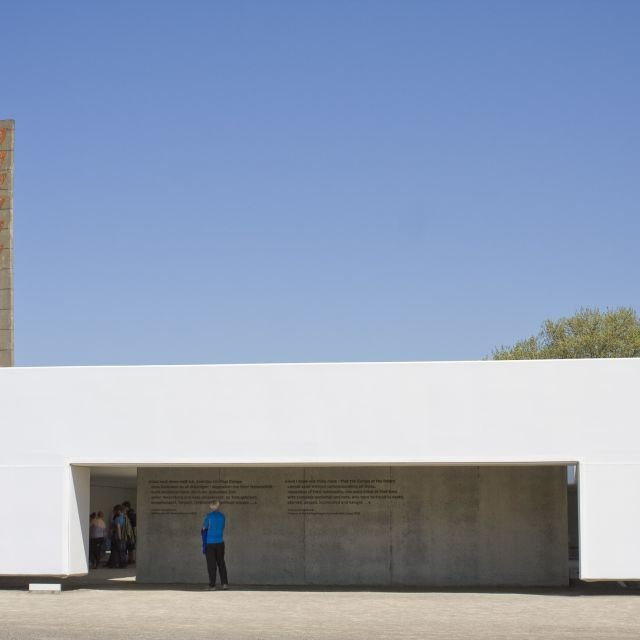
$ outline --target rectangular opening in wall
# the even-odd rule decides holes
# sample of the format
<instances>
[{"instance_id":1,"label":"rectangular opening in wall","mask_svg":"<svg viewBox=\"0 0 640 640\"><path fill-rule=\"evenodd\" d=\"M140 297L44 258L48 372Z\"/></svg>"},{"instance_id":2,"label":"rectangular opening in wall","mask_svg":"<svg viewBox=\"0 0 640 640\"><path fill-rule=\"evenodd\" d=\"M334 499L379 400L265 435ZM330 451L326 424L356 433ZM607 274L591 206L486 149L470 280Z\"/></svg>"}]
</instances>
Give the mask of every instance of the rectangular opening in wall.
<instances>
[{"instance_id":1,"label":"rectangular opening in wall","mask_svg":"<svg viewBox=\"0 0 640 640\"><path fill-rule=\"evenodd\" d=\"M135 580L137 555L137 466L93 466L91 470L90 493L90 512L86 514L89 531L89 551L88 558L90 577L98 581L104 579Z\"/></svg>"},{"instance_id":2,"label":"rectangular opening in wall","mask_svg":"<svg viewBox=\"0 0 640 640\"><path fill-rule=\"evenodd\" d=\"M568 551L569 577L571 581L578 580L580 576L579 516L578 509L578 465L574 463L567 466L567 483L568 537Z\"/></svg>"}]
</instances>

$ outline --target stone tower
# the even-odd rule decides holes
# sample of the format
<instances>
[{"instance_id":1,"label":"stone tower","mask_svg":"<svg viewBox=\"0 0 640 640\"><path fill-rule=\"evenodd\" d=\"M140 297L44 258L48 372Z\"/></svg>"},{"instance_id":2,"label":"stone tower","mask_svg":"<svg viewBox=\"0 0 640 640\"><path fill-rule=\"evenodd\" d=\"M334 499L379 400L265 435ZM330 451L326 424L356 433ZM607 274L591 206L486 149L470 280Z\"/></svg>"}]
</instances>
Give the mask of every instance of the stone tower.
<instances>
[{"instance_id":1,"label":"stone tower","mask_svg":"<svg viewBox=\"0 0 640 640\"><path fill-rule=\"evenodd\" d=\"M15 124L13 120L0 120L0 367L14 366L14 329L13 306L13 173L14 151L14 134Z\"/></svg>"}]
</instances>

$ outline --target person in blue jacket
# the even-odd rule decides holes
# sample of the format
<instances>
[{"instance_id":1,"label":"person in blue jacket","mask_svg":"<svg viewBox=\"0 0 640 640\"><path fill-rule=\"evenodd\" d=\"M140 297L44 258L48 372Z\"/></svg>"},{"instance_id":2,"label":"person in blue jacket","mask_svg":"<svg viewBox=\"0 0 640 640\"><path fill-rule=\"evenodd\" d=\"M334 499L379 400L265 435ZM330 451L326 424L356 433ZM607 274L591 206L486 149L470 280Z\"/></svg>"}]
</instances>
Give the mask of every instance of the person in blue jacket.
<instances>
[{"instance_id":1,"label":"person in blue jacket","mask_svg":"<svg viewBox=\"0 0 640 640\"><path fill-rule=\"evenodd\" d=\"M220 502L216 500L209 505L210 511L204 519L202 527L202 531L203 547L206 543L205 551L209 578L209 590L216 590L216 585L217 569L220 569L220 578L223 590L228 589L228 583L227 570L225 560L225 545L223 537L226 520L224 514L220 510Z\"/></svg>"}]
</instances>

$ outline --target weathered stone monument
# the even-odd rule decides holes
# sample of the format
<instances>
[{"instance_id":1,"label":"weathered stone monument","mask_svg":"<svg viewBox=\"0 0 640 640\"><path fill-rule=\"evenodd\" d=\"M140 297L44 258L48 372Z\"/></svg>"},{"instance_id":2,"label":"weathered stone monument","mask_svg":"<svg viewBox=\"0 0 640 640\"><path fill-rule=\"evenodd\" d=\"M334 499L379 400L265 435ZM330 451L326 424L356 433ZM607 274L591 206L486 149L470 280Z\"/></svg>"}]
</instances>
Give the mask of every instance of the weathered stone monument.
<instances>
[{"instance_id":1,"label":"weathered stone monument","mask_svg":"<svg viewBox=\"0 0 640 640\"><path fill-rule=\"evenodd\" d=\"M0 366L5 367L14 366L13 304L13 172L14 150L14 136L15 124L13 120L0 120Z\"/></svg>"}]
</instances>

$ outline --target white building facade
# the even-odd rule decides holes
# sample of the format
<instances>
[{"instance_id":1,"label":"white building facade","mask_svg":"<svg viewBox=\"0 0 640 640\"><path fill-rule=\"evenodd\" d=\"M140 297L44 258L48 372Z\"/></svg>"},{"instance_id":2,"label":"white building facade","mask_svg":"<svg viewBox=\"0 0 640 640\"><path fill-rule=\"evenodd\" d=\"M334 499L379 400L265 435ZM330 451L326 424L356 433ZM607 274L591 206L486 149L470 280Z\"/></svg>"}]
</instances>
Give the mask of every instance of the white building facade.
<instances>
[{"instance_id":1,"label":"white building facade","mask_svg":"<svg viewBox=\"0 0 640 640\"><path fill-rule=\"evenodd\" d=\"M362 468L503 467L515 468L578 465L580 577L585 580L640 580L640 554L636 553L640 518L640 359L595 360L180 366L26 368L0 369L2 444L0 448L0 484L5 512L16 525L0 527L0 575L40 575L63 576L87 573L87 541L91 471L112 465L171 470L209 469L290 468Z\"/></svg>"}]
</instances>

